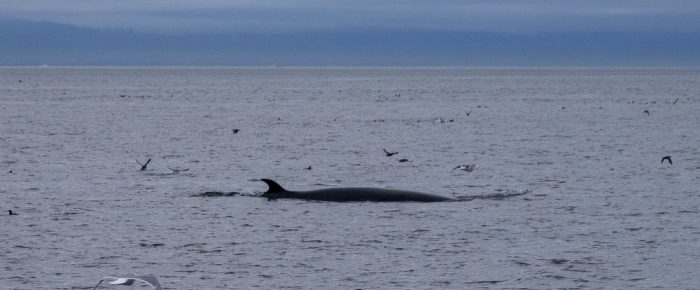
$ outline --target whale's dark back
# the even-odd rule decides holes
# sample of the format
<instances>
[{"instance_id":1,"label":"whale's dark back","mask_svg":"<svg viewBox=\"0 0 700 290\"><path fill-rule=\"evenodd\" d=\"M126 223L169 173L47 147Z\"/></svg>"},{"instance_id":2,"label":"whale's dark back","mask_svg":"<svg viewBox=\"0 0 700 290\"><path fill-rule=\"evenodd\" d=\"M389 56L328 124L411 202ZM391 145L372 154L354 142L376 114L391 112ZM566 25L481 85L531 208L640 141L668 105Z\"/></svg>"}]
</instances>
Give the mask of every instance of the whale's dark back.
<instances>
[{"instance_id":1,"label":"whale's dark back","mask_svg":"<svg viewBox=\"0 0 700 290\"><path fill-rule=\"evenodd\" d=\"M333 188L308 191L287 191L274 181L267 179L261 179L269 185L269 190L261 196L273 199L284 198L340 202L361 202L365 201L374 202L402 202L406 201L419 202L428 202L449 201L454 200L443 196L403 190L375 188Z\"/></svg>"},{"instance_id":2,"label":"whale's dark back","mask_svg":"<svg viewBox=\"0 0 700 290\"><path fill-rule=\"evenodd\" d=\"M302 192L297 193L298 198L313 200L332 201L340 202L355 201L386 202L399 202L403 201L426 202L446 201L451 199L441 196L433 195L424 193L392 189L368 188L332 188L328 189L324 189Z\"/></svg>"}]
</instances>

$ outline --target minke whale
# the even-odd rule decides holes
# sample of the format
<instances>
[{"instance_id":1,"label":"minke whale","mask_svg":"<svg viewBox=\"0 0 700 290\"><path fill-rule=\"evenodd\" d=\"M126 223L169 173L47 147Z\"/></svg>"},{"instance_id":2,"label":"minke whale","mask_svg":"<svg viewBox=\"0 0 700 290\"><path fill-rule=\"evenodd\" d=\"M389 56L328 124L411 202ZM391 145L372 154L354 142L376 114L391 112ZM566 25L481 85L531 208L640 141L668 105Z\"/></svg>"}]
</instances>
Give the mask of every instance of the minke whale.
<instances>
[{"instance_id":1,"label":"minke whale","mask_svg":"<svg viewBox=\"0 0 700 290\"><path fill-rule=\"evenodd\" d=\"M455 199L437 195L396 189L368 188L357 187L351 188L330 188L307 191L288 191L274 181L269 179L260 179L268 185L269 189L261 195L271 200L280 199L295 199L339 202L429 202L454 201Z\"/></svg>"}]
</instances>

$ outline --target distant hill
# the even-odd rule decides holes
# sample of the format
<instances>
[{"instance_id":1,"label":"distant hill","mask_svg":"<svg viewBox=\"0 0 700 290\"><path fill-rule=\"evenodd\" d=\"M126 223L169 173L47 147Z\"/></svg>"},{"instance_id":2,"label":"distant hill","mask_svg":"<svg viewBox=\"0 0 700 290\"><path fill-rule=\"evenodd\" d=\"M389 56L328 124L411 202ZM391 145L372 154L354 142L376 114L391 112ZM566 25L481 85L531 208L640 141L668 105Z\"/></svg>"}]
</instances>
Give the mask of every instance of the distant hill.
<instances>
[{"instance_id":1,"label":"distant hill","mask_svg":"<svg viewBox=\"0 0 700 290\"><path fill-rule=\"evenodd\" d=\"M124 30L108 30L74 26L49 22L39 22L0 17L0 65L145 65L308 65L331 66L353 65L358 66L658 66L700 66L700 34L626 33L567 33L526 35L478 32L392 30L368 30L255 34L211 34L165 35L143 33Z\"/></svg>"}]
</instances>

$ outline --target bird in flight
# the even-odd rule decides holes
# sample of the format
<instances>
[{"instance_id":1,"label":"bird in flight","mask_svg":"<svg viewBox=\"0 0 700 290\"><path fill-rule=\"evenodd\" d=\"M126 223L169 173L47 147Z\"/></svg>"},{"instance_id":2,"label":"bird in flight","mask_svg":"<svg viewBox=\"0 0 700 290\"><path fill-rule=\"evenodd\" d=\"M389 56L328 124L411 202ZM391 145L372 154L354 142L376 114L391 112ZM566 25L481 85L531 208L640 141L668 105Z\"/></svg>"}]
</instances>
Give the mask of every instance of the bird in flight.
<instances>
[{"instance_id":1,"label":"bird in flight","mask_svg":"<svg viewBox=\"0 0 700 290\"><path fill-rule=\"evenodd\" d=\"M390 152L385 149L382 150L385 152L386 156L392 156L399 153L400 152Z\"/></svg>"},{"instance_id":2,"label":"bird in flight","mask_svg":"<svg viewBox=\"0 0 700 290\"><path fill-rule=\"evenodd\" d=\"M136 162L140 165L142 166L140 170L144 171L145 170L146 170L148 165L151 161L150 157L145 163L146 164L143 164L136 159Z\"/></svg>"},{"instance_id":3,"label":"bird in flight","mask_svg":"<svg viewBox=\"0 0 700 290\"><path fill-rule=\"evenodd\" d=\"M661 161L662 164L665 160L668 160L669 164L673 165L672 164L671 156L664 156Z\"/></svg>"}]
</instances>

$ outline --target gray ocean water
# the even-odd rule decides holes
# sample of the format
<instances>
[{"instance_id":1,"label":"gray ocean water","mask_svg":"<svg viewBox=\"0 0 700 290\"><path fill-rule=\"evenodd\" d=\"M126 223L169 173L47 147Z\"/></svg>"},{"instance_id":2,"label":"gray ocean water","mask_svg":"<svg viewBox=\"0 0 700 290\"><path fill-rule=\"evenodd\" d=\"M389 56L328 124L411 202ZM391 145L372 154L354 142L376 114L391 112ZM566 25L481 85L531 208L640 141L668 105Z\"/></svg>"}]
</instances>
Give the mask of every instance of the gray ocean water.
<instances>
[{"instance_id":1,"label":"gray ocean water","mask_svg":"<svg viewBox=\"0 0 700 290\"><path fill-rule=\"evenodd\" d=\"M472 69L312 68L0 68L0 289L90 289L103 277L133 273L156 275L165 289L550 289L555 288L700 289L700 69ZM477 197L468 201L436 203L335 203L288 200L271 201L253 196L213 197L202 193L216 191L255 195L267 190L259 178L272 178L289 189L302 190L341 186L362 186L406 189L448 196ZM473 173L452 169L459 164L478 164ZM144 172L136 163L153 159ZM382 148L400 153L389 158ZM669 154L674 164L659 162Z\"/></svg>"}]
</instances>

